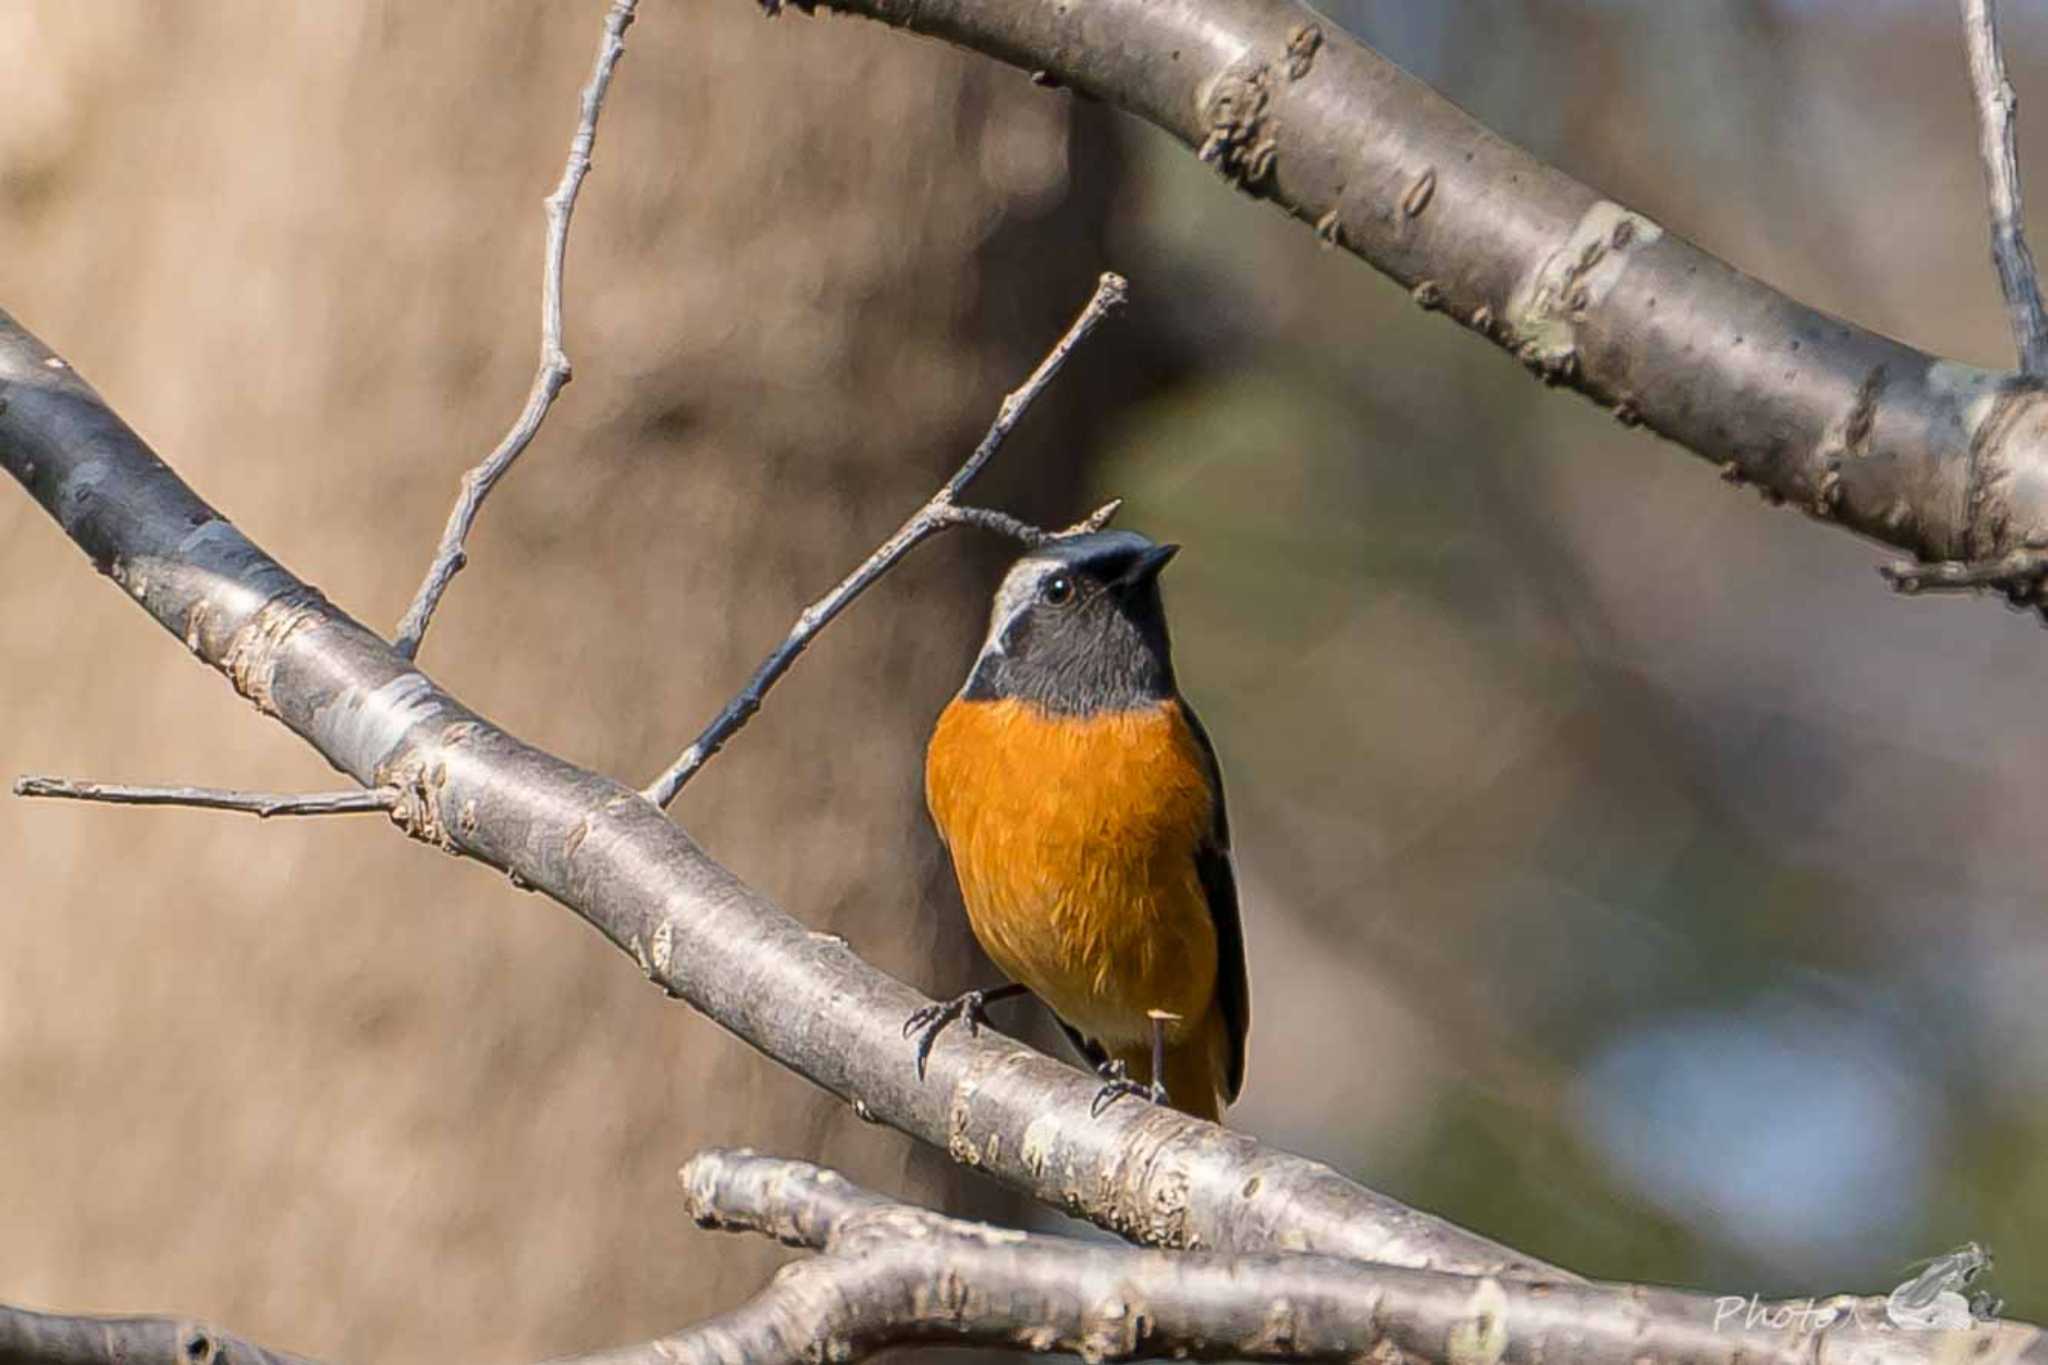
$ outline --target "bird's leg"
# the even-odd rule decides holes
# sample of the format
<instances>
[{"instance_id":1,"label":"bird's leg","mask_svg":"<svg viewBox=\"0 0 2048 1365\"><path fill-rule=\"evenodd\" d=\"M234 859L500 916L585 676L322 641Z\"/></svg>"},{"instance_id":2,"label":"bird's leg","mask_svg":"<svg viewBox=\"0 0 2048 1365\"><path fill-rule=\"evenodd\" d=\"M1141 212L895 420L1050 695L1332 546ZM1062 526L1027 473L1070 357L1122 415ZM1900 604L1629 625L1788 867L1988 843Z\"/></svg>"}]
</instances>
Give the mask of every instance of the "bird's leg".
<instances>
[{"instance_id":1,"label":"bird's leg","mask_svg":"<svg viewBox=\"0 0 2048 1365\"><path fill-rule=\"evenodd\" d=\"M1168 1024L1180 1022L1181 1016L1166 1011L1152 1010L1147 1012L1152 1027L1152 1074L1151 1097L1153 1103L1163 1105L1167 1103L1167 1093L1164 1080L1166 1061L1166 1038Z\"/></svg>"},{"instance_id":2,"label":"bird's leg","mask_svg":"<svg viewBox=\"0 0 2048 1365\"><path fill-rule=\"evenodd\" d=\"M925 1078L929 1056L940 1034L954 1021L964 1019L972 1035L978 1036L980 1025L986 1021L985 1006L1029 992L1025 986L1014 982L986 990L971 990L950 1000L922 1007L909 1016L903 1028L904 1038L917 1037L915 1064L920 1082Z\"/></svg>"},{"instance_id":3,"label":"bird's leg","mask_svg":"<svg viewBox=\"0 0 2048 1365\"><path fill-rule=\"evenodd\" d=\"M1098 1117L1117 1099L1127 1095L1143 1099L1152 1099L1152 1088L1130 1079L1125 1063L1121 1059L1110 1058L1095 1069L1104 1082L1091 1104L1091 1117Z\"/></svg>"},{"instance_id":4,"label":"bird's leg","mask_svg":"<svg viewBox=\"0 0 2048 1365\"><path fill-rule=\"evenodd\" d=\"M1181 1016L1166 1011L1152 1010L1147 1013L1151 1024L1151 1082L1149 1086L1132 1080L1123 1061L1112 1057L1096 1069L1105 1082L1091 1104L1091 1116L1098 1117L1116 1099L1127 1095L1145 1099L1163 1106L1169 1102L1164 1080L1167 1025L1180 1021Z\"/></svg>"}]
</instances>

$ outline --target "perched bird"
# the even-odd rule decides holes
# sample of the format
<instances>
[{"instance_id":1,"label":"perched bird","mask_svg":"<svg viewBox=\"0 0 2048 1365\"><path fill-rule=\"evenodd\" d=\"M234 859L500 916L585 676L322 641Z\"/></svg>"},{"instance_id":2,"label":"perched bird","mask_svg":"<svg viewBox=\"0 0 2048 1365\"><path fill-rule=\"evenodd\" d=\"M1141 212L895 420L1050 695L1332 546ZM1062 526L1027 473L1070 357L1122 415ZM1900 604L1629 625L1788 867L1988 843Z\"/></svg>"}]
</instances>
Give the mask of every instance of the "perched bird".
<instances>
[{"instance_id":1,"label":"perched bird","mask_svg":"<svg viewBox=\"0 0 2048 1365\"><path fill-rule=\"evenodd\" d=\"M1096 1108L1125 1093L1140 1094L1212 1120L1241 1090L1249 1015L1246 963L1219 768L1210 739L1176 687L1157 576L1180 547L1119 530L1059 538L1029 552L1008 572L996 595L986 640L962 690L938 719L927 754L926 801L953 863L973 932L991 959L1015 983L920 1010L904 1027L919 1034L918 1071L940 1032L957 1018L977 1027L985 1004L1027 991L1052 1010L1067 1034L1106 1080Z\"/></svg>"}]
</instances>

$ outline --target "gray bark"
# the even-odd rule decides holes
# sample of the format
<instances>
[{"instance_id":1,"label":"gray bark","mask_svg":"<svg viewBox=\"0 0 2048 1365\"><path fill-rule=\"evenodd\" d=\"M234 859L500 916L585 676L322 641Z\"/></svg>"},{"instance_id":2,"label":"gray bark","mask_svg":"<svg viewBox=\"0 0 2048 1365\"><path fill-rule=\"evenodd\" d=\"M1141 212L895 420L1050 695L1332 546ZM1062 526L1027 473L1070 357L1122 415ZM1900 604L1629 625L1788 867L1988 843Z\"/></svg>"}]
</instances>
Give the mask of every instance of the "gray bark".
<instances>
[{"instance_id":1,"label":"gray bark","mask_svg":"<svg viewBox=\"0 0 2048 1365\"><path fill-rule=\"evenodd\" d=\"M157 1316L98 1317L50 1315L0 1305L0 1365L312 1365L306 1358L268 1348L194 1320Z\"/></svg>"},{"instance_id":2,"label":"gray bark","mask_svg":"<svg viewBox=\"0 0 2048 1365\"><path fill-rule=\"evenodd\" d=\"M823 1254L786 1267L744 1305L655 1340L574 1357L557 1365L777 1365L856 1360L905 1343L945 1343L1074 1355L1088 1361L1156 1358L1328 1363L1427 1361L1524 1365L1566 1359L1585 1365L1867 1365L1955 1359L2007 1362L2048 1358L2038 1330L2019 1324L1981 1324L1943 1331L1900 1331L1888 1318L1886 1300L1851 1297L1771 1302L1637 1286L1523 1281L1364 1264L1344 1258L1274 1252L1241 1256L1131 1249L956 1220L861 1189L833 1170L741 1151L709 1151L694 1158L681 1173L689 1212L701 1226L761 1234ZM175 1362L274 1358L233 1338L159 1320L56 1319L0 1307L0 1362Z\"/></svg>"},{"instance_id":3,"label":"gray bark","mask_svg":"<svg viewBox=\"0 0 2048 1365\"><path fill-rule=\"evenodd\" d=\"M1245 192L1267 198L1466 327L1512 352L1546 382L1570 388L1721 466L1726 477L1927 560L1989 561L2048 544L2048 396L2032 378L1950 362L1803 305L1527 154L1296 0L1030 0L821 0L822 5L966 46L1111 103L1168 131ZM2030 591L2039 583L2030 560L2019 577Z\"/></svg>"}]
</instances>

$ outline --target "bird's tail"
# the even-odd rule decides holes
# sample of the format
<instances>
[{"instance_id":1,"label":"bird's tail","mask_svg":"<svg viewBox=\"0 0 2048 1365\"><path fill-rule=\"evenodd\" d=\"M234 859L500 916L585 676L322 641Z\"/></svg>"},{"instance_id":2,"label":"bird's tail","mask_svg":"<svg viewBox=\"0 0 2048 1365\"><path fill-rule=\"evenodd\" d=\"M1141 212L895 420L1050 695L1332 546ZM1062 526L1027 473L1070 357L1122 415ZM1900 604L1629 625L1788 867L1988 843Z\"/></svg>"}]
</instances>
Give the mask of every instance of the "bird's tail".
<instances>
[{"instance_id":1,"label":"bird's tail","mask_svg":"<svg viewBox=\"0 0 2048 1365\"><path fill-rule=\"evenodd\" d=\"M1229 1033L1220 1009L1212 1006L1198 1025L1176 1043L1170 1043L1165 1052L1165 1084L1170 1105L1192 1116L1214 1122L1220 1121L1226 1101L1229 1054ZM1128 1077L1144 1085L1152 1081L1152 1058L1149 1044L1113 1049L1111 1055L1124 1063Z\"/></svg>"}]
</instances>

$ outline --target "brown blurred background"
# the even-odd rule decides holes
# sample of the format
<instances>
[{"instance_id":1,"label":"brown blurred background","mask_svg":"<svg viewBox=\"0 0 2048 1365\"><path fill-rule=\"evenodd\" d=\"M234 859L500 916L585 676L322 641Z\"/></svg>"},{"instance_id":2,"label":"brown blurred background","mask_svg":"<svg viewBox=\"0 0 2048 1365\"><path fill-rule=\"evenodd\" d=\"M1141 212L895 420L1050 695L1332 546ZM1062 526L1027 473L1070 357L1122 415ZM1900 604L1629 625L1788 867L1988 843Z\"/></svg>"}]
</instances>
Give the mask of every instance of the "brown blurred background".
<instances>
[{"instance_id":1,"label":"brown blurred background","mask_svg":"<svg viewBox=\"0 0 2048 1365\"><path fill-rule=\"evenodd\" d=\"M1184 680L1217 737L1231 781L1257 1001L1250 1083L1234 1124L1585 1273L1769 1293L1889 1289L1912 1259L1985 1240L2014 1312L2048 1315L2048 1264L2028 1244L2048 1206L2048 871L2040 854L2039 632L1985 604L1894 600L1870 570L1884 553L1728 490L1708 468L1559 394L1139 127L989 63L861 24L642 0L571 244L569 346L580 376L485 519L422 661L460 696L529 740L636 783L673 755L812 597L918 502L1109 265L1132 276L1135 300L1007 452L986 496L1045 520L1122 493L1127 524L1190 544L1169 582ZM1012 1213L981 1185L871 1128L656 994L569 914L361 820L302 823L0 802L0 1300L66 1311L190 1311L284 1346L358 1359L515 1358L634 1340L737 1301L775 1253L684 1225L672 1168L706 1142L752 1142L972 1213ZM0 9L14 79L0 135L0 302L65 353L200 490L287 563L374 626L400 615L463 469L496 440L531 378L541 224L604 6L30 3ZM1966 360L2007 365L1953 5L1944 0L1350 0L1331 15L1536 152L1807 301ZM923 552L830 633L677 810L717 856L886 968L936 992L983 982L917 793L922 732L962 675L1002 547L954 540ZM90 573L39 510L0 497L0 770L307 789L330 777ZM2048 183L2048 22L2006 7L2029 183Z\"/></svg>"}]
</instances>

